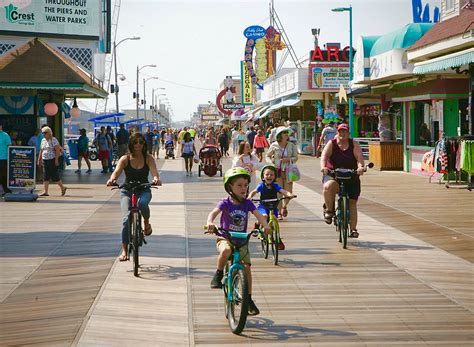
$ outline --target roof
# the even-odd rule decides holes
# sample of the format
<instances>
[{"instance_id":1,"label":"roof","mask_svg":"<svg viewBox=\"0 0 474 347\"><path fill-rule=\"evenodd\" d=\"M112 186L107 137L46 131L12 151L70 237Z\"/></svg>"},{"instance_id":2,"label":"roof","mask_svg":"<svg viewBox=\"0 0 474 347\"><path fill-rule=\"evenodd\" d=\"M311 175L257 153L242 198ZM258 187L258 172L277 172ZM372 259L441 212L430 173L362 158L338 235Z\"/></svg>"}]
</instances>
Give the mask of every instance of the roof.
<instances>
[{"instance_id":1,"label":"roof","mask_svg":"<svg viewBox=\"0 0 474 347\"><path fill-rule=\"evenodd\" d=\"M402 28L385 35L381 36L373 45L369 56L374 56L399 48L407 48L411 46L430 30L434 25L433 23L412 23L406 25Z\"/></svg>"},{"instance_id":2,"label":"roof","mask_svg":"<svg viewBox=\"0 0 474 347\"><path fill-rule=\"evenodd\" d=\"M370 55L372 48L375 43L381 36L362 36L361 38L362 40L364 52L364 57L366 58L370 57Z\"/></svg>"},{"instance_id":3,"label":"roof","mask_svg":"<svg viewBox=\"0 0 474 347\"><path fill-rule=\"evenodd\" d=\"M108 94L83 71L70 60L54 49L41 39L35 38L16 49L14 49L0 58L0 84L6 87L10 84L12 89L41 89L42 84L47 89L58 89L69 90L72 85L74 88L84 89L85 86L92 95L104 97Z\"/></svg>"},{"instance_id":4,"label":"roof","mask_svg":"<svg viewBox=\"0 0 474 347\"><path fill-rule=\"evenodd\" d=\"M452 37L460 35L464 33L469 29L474 29L474 9L465 8L461 10L460 15L441 22L435 24L431 30L430 30L422 37L411 46L407 51L412 51Z\"/></svg>"}]
</instances>

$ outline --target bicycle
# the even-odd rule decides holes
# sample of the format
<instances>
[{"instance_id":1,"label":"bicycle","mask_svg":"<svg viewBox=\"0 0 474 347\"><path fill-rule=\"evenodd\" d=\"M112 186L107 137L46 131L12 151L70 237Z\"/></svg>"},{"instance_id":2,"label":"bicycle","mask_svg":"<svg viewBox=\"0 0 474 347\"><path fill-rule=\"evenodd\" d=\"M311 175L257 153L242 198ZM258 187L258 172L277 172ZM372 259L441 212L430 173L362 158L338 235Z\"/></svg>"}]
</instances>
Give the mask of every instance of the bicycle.
<instances>
[{"instance_id":1,"label":"bicycle","mask_svg":"<svg viewBox=\"0 0 474 347\"><path fill-rule=\"evenodd\" d=\"M267 236L264 235L263 228L259 224L259 234L261 238L261 245L262 253L265 259L269 258L268 257L270 247L271 248L274 265L278 265L279 251L277 245L281 242L280 233L280 229L278 221L274 213L274 209L278 207L279 202L284 199L289 199L296 198L296 196L290 197L285 197L273 199L267 199L263 200L259 199L251 199L255 202L260 202L269 210L268 219L268 224L271 231Z\"/></svg>"},{"instance_id":2,"label":"bicycle","mask_svg":"<svg viewBox=\"0 0 474 347\"><path fill-rule=\"evenodd\" d=\"M241 262L240 249L248 244L251 236L255 236L259 233L256 230L249 233L236 232L232 232L219 228L215 228L213 233L228 240L232 244L233 251L224 269L223 282L224 299L225 307L225 315L231 330L234 334L240 334L243 330L245 326L247 318L250 299L249 295L248 280L244 267ZM237 243L232 239L238 239L243 241ZM206 225L203 229L207 229Z\"/></svg>"},{"instance_id":3,"label":"bicycle","mask_svg":"<svg viewBox=\"0 0 474 347\"><path fill-rule=\"evenodd\" d=\"M343 244L343 248L347 250L347 242L349 231L350 216L349 201L349 197L345 187L344 181L352 179L357 173L357 170L352 169L348 169L338 168L339 169L329 170L329 175L335 178L339 185L339 190L336 210L333 218L334 224L339 235L339 242ZM372 168L375 164L370 163L364 167L364 173L368 168Z\"/></svg>"},{"instance_id":4,"label":"bicycle","mask_svg":"<svg viewBox=\"0 0 474 347\"><path fill-rule=\"evenodd\" d=\"M141 213L138 207L138 197L137 192L140 190L144 190L149 188L153 188L157 189L158 188L151 183L129 182L121 185L115 184L112 190L117 189L124 189L132 193L131 198L131 206L129 210L128 223L128 232L129 236L128 255L132 254L133 258L133 272L135 277L138 277L139 261L139 247L146 243L141 225L141 220L142 218Z\"/></svg>"}]
</instances>

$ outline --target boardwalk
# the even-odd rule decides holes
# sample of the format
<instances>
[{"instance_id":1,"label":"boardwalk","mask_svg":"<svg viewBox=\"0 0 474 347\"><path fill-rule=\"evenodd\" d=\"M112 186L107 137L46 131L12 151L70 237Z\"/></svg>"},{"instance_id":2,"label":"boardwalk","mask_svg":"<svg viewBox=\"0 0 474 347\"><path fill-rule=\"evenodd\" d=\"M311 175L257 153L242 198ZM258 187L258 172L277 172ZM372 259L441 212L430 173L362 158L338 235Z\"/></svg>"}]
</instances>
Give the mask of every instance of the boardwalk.
<instances>
[{"instance_id":1,"label":"boardwalk","mask_svg":"<svg viewBox=\"0 0 474 347\"><path fill-rule=\"evenodd\" d=\"M118 263L120 218L117 192L109 191L97 177L65 177L70 187L67 198L53 197L33 203L0 203L0 248L1 252L0 295L0 346L36 344L66 346L128 345L139 346L249 345L408 346L428 345L472 346L474 339L474 315L473 220L474 200L470 192L445 188L421 178L401 173L372 171L364 177L363 196L360 202L360 239L350 240L348 250L342 250L332 226L327 226L321 218L321 187L317 160L303 156L299 162L304 178L294 186L299 198L291 202L289 219L281 224L286 248L277 267L260 257L255 240L251 244L254 280L253 297L262 313L250 318L242 336L231 335L224 317L222 292L208 288L215 266L216 254L214 237L201 233L207 214L224 194L220 177L185 177L181 160L159 161L164 185L154 194L151 206L154 231L143 251L140 278L133 278L130 262Z\"/></svg>"}]
</instances>

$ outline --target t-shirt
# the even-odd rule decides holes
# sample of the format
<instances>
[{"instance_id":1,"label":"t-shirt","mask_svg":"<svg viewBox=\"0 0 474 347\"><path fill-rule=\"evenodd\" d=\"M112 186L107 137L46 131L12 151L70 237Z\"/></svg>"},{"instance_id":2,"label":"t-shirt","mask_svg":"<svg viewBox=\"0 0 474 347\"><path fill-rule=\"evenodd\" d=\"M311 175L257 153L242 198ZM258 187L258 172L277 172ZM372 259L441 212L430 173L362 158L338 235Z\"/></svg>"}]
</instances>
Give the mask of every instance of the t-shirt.
<instances>
[{"instance_id":1,"label":"t-shirt","mask_svg":"<svg viewBox=\"0 0 474 347\"><path fill-rule=\"evenodd\" d=\"M11 141L10 137L6 132L2 131L0 131L0 160L7 160L8 158L8 146L11 145Z\"/></svg>"},{"instance_id":2,"label":"t-shirt","mask_svg":"<svg viewBox=\"0 0 474 347\"><path fill-rule=\"evenodd\" d=\"M148 146L151 147L153 144L154 133L152 132L148 132L145 134L145 138Z\"/></svg>"},{"instance_id":3,"label":"t-shirt","mask_svg":"<svg viewBox=\"0 0 474 347\"><path fill-rule=\"evenodd\" d=\"M53 136L52 140L46 140L46 138L43 138L41 144L41 149L43 150L42 155L42 159L44 160L48 160L55 159L56 156L54 147L59 144L58 140L54 137Z\"/></svg>"},{"instance_id":4,"label":"t-shirt","mask_svg":"<svg viewBox=\"0 0 474 347\"><path fill-rule=\"evenodd\" d=\"M84 153L88 151L89 144L89 140L86 135L81 135L78 140L78 152L80 153Z\"/></svg>"},{"instance_id":5,"label":"t-shirt","mask_svg":"<svg viewBox=\"0 0 474 347\"><path fill-rule=\"evenodd\" d=\"M188 131L193 139L194 138L195 138L196 133L195 129L192 128L188 130Z\"/></svg>"},{"instance_id":6,"label":"t-shirt","mask_svg":"<svg viewBox=\"0 0 474 347\"><path fill-rule=\"evenodd\" d=\"M236 232L240 232L247 233L248 213L253 212L256 208L251 200L245 199L241 204L237 205L233 203L230 197L221 200L216 207L222 211L220 223L222 229L229 231Z\"/></svg>"},{"instance_id":7,"label":"t-shirt","mask_svg":"<svg viewBox=\"0 0 474 347\"><path fill-rule=\"evenodd\" d=\"M190 154L188 153L193 153L193 146L194 142L192 140L188 142L182 141L183 151L183 153Z\"/></svg>"},{"instance_id":8,"label":"t-shirt","mask_svg":"<svg viewBox=\"0 0 474 347\"><path fill-rule=\"evenodd\" d=\"M256 137L257 132L253 131L250 131L247 135L247 139L249 143L251 146L252 147L253 147L254 141L255 135Z\"/></svg>"},{"instance_id":9,"label":"t-shirt","mask_svg":"<svg viewBox=\"0 0 474 347\"><path fill-rule=\"evenodd\" d=\"M128 144L129 139L129 135L128 131L124 129L120 129L117 133L116 135L117 141L118 144L121 145Z\"/></svg>"},{"instance_id":10,"label":"t-shirt","mask_svg":"<svg viewBox=\"0 0 474 347\"><path fill-rule=\"evenodd\" d=\"M277 193L281 191L282 187L276 183L272 183L270 187L268 187L264 182L260 182L256 189L260 194L260 199L262 200L275 199L277 198Z\"/></svg>"},{"instance_id":11,"label":"t-shirt","mask_svg":"<svg viewBox=\"0 0 474 347\"><path fill-rule=\"evenodd\" d=\"M323 129L322 134L323 144L326 144L332 140L336 136L337 132L338 131L334 128L332 127L328 127Z\"/></svg>"},{"instance_id":12,"label":"t-shirt","mask_svg":"<svg viewBox=\"0 0 474 347\"><path fill-rule=\"evenodd\" d=\"M101 133L97 136L97 140L99 152L100 151L108 151L109 149L109 145L110 137L106 134L101 134Z\"/></svg>"}]
</instances>

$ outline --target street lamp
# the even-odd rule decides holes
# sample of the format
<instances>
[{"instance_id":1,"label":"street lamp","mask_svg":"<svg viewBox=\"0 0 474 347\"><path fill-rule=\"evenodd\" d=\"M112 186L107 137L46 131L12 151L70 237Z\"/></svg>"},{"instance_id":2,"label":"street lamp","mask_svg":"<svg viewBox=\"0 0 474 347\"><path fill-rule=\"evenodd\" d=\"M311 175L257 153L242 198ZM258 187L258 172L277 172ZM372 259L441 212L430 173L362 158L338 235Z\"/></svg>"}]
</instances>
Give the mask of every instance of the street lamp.
<instances>
[{"instance_id":1,"label":"street lamp","mask_svg":"<svg viewBox=\"0 0 474 347\"><path fill-rule=\"evenodd\" d=\"M116 44L114 40L114 55L113 59L114 59L115 79L115 89L114 87L116 102L116 111L118 114L119 110L119 99L118 94L119 90L117 78L119 74L118 75L117 68L117 56L116 51L118 46L123 42L129 40L140 40L140 37L136 37L134 36L135 37L130 37L123 39Z\"/></svg>"},{"instance_id":2,"label":"street lamp","mask_svg":"<svg viewBox=\"0 0 474 347\"><path fill-rule=\"evenodd\" d=\"M349 65L350 63L349 72L349 78L351 82L353 78L353 58L352 35L352 6L347 7L332 8L332 12L342 12L349 11L349 32L350 36L349 41ZM351 138L356 136L355 131L355 126L353 110L353 98L351 94L348 99L349 105L349 126Z\"/></svg>"},{"instance_id":3,"label":"street lamp","mask_svg":"<svg viewBox=\"0 0 474 347\"><path fill-rule=\"evenodd\" d=\"M139 115L139 73L143 68L148 67L156 67L156 65L154 64L150 64L140 67L137 64L136 88L136 118L138 123Z\"/></svg>"},{"instance_id":4,"label":"street lamp","mask_svg":"<svg viewBox=\"0 0 474 347\"><path fill-rule=\"evenodd\" d=\"M160 79L157 77L150 77L146 79L144 77L143 82L143 87L144 93L143 97L144 111L144 116L146 122L146 90L146 83L148 80L155 79Z\"/></svg>"}]
</instances>

